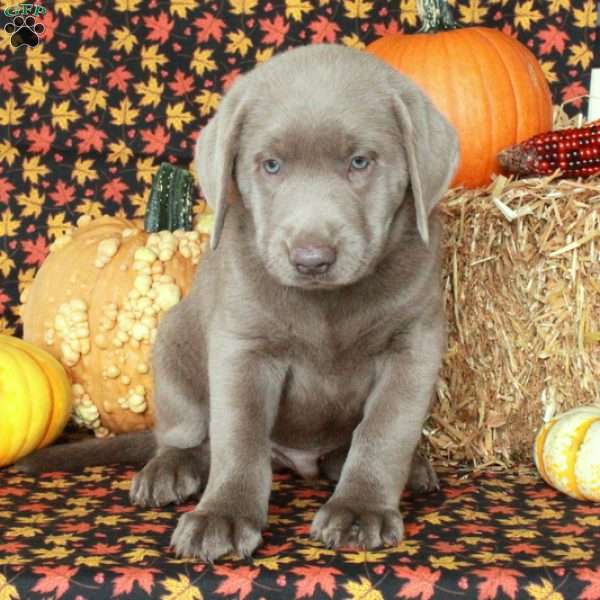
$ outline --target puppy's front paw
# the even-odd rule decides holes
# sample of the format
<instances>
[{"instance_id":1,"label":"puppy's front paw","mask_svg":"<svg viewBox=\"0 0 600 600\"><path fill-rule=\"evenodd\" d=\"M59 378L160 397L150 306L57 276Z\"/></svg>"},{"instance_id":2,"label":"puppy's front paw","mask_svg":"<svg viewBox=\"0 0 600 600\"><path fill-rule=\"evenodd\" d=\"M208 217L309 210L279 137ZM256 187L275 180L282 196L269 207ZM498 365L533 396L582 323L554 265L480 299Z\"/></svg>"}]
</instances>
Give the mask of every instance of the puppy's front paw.
<instances>
[{"instance_id":1,"label":"puppy's front paw","mask_svg":"<svg viewBox=\"0 0 600 600\"><path fill-rule=\"evenodd\" d=\"M347 546L365 549L373 549L383 545L390 546L395 546L402 540L404 533L403 518L398 510L373 510L353 508L352 504L330 499L317 513L311 528L311 538L324 542L327 546L337 548Z\"/></svg>"},{"instance_id":2,"label":"puppy's front paw","mask_svg":"<svg viewBox=\"0 0 600 600\"><path fill-rule=\"evenodd\" d=\"M182 515L174 532L170 544L175 547L175 552L178 557L192 557L207 561L212 561L231 552L235 552L240 557L249 557L262 541L260 528L252 519L241 517L235 517L208 512L197 509Z\"/></svg>"}]
</instances>

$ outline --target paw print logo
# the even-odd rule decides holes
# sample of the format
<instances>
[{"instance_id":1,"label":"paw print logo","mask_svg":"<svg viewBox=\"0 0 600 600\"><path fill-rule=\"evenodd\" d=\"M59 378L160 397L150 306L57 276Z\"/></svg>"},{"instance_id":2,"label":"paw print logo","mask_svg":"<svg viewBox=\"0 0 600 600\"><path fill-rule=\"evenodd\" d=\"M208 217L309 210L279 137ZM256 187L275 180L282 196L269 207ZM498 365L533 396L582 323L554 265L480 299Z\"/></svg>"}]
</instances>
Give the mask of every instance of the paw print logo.
<instances>
[{"instance_id":1,"label":"paw print logo","mask_svg":"<svg viewBox=\"0 0 600 600\"><path fill-rule=\"evenodd\" d=\"M4 30L11 36L10 41L15 48L25 44L30 47L34 47L38 45L39 41L39 36L45 31L45 26L40 23L35 23L35 18L31 15L24 18L21 16L15 16L12 21L5 25Z\"/></svg>"}]
</instances>

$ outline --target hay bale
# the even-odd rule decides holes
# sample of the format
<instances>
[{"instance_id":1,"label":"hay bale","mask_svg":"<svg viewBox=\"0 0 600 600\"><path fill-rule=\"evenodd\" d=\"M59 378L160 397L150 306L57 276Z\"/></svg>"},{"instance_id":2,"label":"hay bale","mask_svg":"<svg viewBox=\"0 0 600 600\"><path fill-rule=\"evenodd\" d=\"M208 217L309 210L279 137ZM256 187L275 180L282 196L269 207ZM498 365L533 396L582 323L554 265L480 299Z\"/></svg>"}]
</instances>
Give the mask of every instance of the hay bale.
<instances>
[{"instance_id":1,"label":"hay bale","mask_svg":"<svg viewBox=\"0 0 600 600\"><path fill-rule=\"evenodd\" d=\"M445 295L449 329L449 346L438 391L438 403L425 431L434 457L448 461L468 461L475 466L495 464L507 466L517 461L530 461L533 439L545 416L568 408L600 401L600 177L582 182L544 178L510 181L500 175L487 189L451 191L440 208L445 226Z\"/></svg>"}]
</instances>

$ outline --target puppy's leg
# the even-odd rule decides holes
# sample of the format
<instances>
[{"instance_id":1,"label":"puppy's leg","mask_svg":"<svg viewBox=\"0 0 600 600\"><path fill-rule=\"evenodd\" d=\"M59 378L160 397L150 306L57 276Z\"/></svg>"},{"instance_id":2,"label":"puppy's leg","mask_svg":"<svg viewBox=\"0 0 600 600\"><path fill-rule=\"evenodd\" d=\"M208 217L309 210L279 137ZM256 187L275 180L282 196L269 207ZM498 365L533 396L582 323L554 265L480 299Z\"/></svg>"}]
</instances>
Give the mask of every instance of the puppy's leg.
<instances>
[{"instance_id":1,"label":"puppy's leg","mask_svg":"<svg viewBox=\"0 0 600 600\"><path fill-rule=\"evenodd\" d=\"M199 492L206 481L209 467L208 430L208 398L205 352L198 318L192 314L190 306L184 300L169 311L161 322L153 351L154 392L156 417L155 432L157 447L155 455L133 479L130 494L131 502L140 506L161 506L171 503L178 503Z\"/></svg>"},{"instance_id":2,"label":"puppy's leg","mask_svg":"<svg viewBox=\"0 0 600 600\"><path fill-rule=\"evenodd\" d=\"M409 489L419 493L424 493L439 489L439 481L433 467L428 459L416 451L413 456L410 473L406 484ZM320 465L322 474L329 479L333 481L339 481L343 466L348 454L348 448L341 448L333 451L324 456Z\"/></svg>"},{"instance_id":3,"label":"puppy's leg","mask_svg":"<svg viewBox=\"0 0 600 600\"><path fill-rule=\"evenodd\" d=\"M196 509L181 516L171 542L178 556L192 556L210 561L233 551L242 556L249 556L261 541L261 529L266 525L268 504L272 479L270 434L277 410L286 370L284 366L263 356L245 342L233 339L225 334L215 335L209 350L210 394L211 403L210 418L210 444L211 460L208 484Z\"/></svg>"},{"instance_id":4,"label":"puppy's leg","mask_svg":"<svg viewBox=\"0 0 600 600\"><path fill-rule=\"evenodd\" d=\"M376 383L366 403L363 419L354 431L351 446L334 493L328 502L317 512L312 527L312 536L331 546L353 546L372 549L383 544L392 545L399 543L404 535L403 521L398 508L400 497L409 477L413 457L428 410L440 365L444 335L442 323L415 325L402 341L400 349L382 356L378 363Z\"/></svg>"}]
</instances>

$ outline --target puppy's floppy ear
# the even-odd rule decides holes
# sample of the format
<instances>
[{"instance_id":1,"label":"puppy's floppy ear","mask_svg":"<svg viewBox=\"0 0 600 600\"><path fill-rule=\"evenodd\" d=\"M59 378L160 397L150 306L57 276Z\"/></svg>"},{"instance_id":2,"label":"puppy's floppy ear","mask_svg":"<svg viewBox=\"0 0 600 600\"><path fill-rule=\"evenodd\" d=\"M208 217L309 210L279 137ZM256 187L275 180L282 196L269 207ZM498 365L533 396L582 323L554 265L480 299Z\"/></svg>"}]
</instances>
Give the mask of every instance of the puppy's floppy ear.
<instances>
[{"instance_id":1,"label":"puppy's floppy ear","mask_svg":"<svg viewBox=\"0 0 600 600\"><path fill-rule=\"evenodd\" d=\"M216 113L206 126L200 132L195 148L194 164L201 190L207 202L214 212L214 223L210 243L213 250L217 248L229 203L233 204L240 196L234 177L235 159L239 151L241 129L246 113L246 105L242 100L239 85L231 88L225 95Z\"/></svg>"},{"instance_id":2,"label":"puppy's floppy ear","mask_svg":"<svg viewBox=\"0 0 600 600\"><path fill-rule=\"evenodd\" d=\"M394 91L393 100L394 111L402 136L406 155L411 187L416 209L417 225L420 235L426 245L429 239L428 216L446 191L458 165L459 159L459 144L455 129L416 85L395 73L392 86Z\"/></svg>"}]
</instances>

